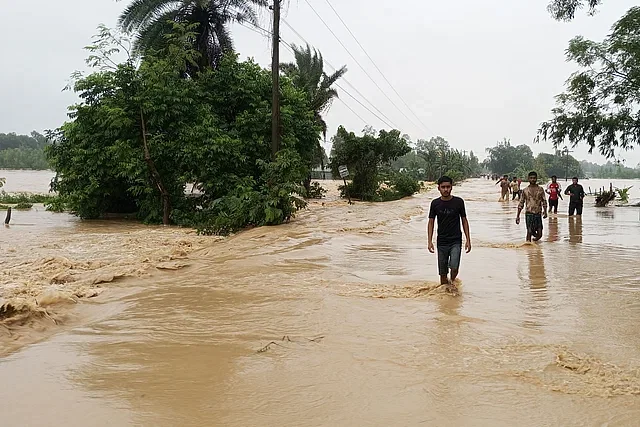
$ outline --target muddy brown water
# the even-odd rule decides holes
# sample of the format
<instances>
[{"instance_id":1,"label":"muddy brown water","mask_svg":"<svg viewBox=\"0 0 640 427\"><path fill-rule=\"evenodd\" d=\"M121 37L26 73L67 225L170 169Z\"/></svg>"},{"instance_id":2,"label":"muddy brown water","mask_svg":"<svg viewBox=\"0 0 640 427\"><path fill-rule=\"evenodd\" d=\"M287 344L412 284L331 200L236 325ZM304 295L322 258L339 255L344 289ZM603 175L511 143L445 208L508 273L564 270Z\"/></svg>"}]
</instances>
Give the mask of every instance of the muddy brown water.
<instances>
[{"instance_id":1,"label":"muddy brown water","mask_svg":"<svg viewBox=\"0 0 640 427\"><path fill-rule=\"evenodd\" d=\"M39 211L15 216L16 225L0 231L0 245L9 251L12 275L2 275L5 299L55 292L65 296L81 290L101 290L95 299L80 295L67 305L58 300L47 306L47 314L4 327L5 357L0 359L0 412L6 425L125 426L357 426L422 425L445 426L633 426L640 418L640 211L632 207L586 208L582 219L566 217L567 202L560 202L561 213L545 221L545 237L538 244L524 245L524 225L514 225L515 202L499 203L497 188L487 180L471 180L454 189L466 200L474 246L472 253L462 257L460 297L447 296L437 285L436 257L426 252L426 213L434 191L393 203L348 205L332 199L314 205L287 225L249 230L224 240L199 237L181 230L143 227L129 223L87 222ZM74 276L55 285L45 279L49 273ZM613 184L640 187L640 181ZM53 258L46 269L41 262Z\"/></svg>"}]
</instances>

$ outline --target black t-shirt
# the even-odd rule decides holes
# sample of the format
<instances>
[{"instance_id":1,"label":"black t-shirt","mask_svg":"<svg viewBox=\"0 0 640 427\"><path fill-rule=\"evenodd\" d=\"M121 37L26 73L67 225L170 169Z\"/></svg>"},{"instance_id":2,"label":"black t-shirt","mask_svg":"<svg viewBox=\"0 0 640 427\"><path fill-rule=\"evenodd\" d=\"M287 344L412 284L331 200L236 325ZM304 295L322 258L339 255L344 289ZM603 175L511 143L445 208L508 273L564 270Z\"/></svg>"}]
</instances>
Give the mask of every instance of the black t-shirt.
<instances>
[{"instance_id":1,"label":"black t-shirt","mask_svg":"<svg viewBox=\"0 0 640 427\"><path fill-rule=\"evenodd\" d=\"M437 245L460 243L462 242L462 234L460 226L461 219L466 217L465 205L463 199L453 196L452 199L446 201L439 198L433 200L430 207L429 218L437 218L438 228Z\"/></svg>"},{"instance_id":2,"label":"black t-shirt","mask_svg":"<svg viewBox=\"0 0 640 427\"><path fill-rule=\"evenodd\" d=\"M566 188L565 193L566 194L570 194L570 201L574 203L581 203L585 195L583 187L579 184L571 184Z\"/></svg>"}]
</instances>

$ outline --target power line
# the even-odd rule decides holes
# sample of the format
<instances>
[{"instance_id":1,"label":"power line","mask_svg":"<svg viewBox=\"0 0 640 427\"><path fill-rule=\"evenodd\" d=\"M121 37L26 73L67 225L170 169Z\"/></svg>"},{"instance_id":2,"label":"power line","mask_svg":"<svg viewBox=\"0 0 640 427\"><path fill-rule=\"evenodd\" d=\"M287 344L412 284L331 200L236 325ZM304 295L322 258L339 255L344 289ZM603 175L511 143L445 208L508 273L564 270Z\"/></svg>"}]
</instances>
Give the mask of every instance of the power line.
<instances>
[{"instance_id":1,"label":"power line","mask_svg":"<svg viewBox=\"0 0 640 427\"><path fill-rule=\"evenodd\" d=\"M346 103L342 99L338 98L336 98L340 101L341 101L344 106L348 109L356 116L366 125L369 123L363 118L354 110Z\"/></svg>"},{"instance_id":2,"label":"power line","mask_svg":"<svg viewBox=\"0 0 640 427\"><path fill-rule=\"evenodd\" d=\"M308 0L304 0L314 13L321 21L333 36L345 50L349 55L356 63L380 91L403 116L414 126L418 127L413 120L406 115L395 103L382 89L366 70L354 56L335 33L310 3Z\"/></svg>"},{"instance_id":3,"label":"power line","mask_svg":"<svg viewBox=\"0 0 640 427\"><path fill-rule=\"evenodd\" d=\"M337 87L350 97L374 116L383 123L390 128L398 128L391 125L385 120L379 116L338 84L334 83ZM273 34L272 32L259 26L254 24L249 24L257 29L255 29L242 23L238 23L242 26L266 37L268 37ZM366 101L383 116L387 117L382 113L369 101L352 85L345 80L346 83L351 87ZM347 104L342 99L338 98L346 107L365 123L368 123ZM281 38L280 41L293 55L294 51L292 45ZM287 24L296 34L306 42L306 40ZM324 61L332 68L336 70L328 61ZM265 32L260 34L259 30Z\"/></svg>"},{"instance_id":4,"label":"power line","mask_svg":"<svg viewBox=\"0 0 640 427\"><path fill-rule=\"evenodd\" d=\"M385 118L388 123L392 123L390 127L398 129L399 127L381 111L371 102L356 88L344 77L340 79L345 82L349 86L375 110L383 117ZM304 42L308 45L312 45L297 31L283 18L282 20L285 25L289 28ZM328 61L323 58L323 60L328 66L335 71L339 70Z\"/></svg>"},{"instance_id":5,"label":"power line","mask_svg":"<svg viewBox=\"0 0 640 427\"><path fill-rule=\"evenodd\" d=\"M338 84L334 83L338 88L350 97L368 111L382 122L384 123L391 128L393 128L390 124L380 117L365 105L363 104L356 98L348 92L342 87Z\"/></svg>"},{"instance_id":6,"label":"power line","mask_svg":"<svg viewBox=\"0 0 640 427\"><path fill-rule=\"evenodd\" d=\"M430 131L427 126L418 116L405 101L388 79L365 49L351 30L333 6L329 0L324 0L329 6L356 42L383 78L391 88L394 92L407 108L426 129Z\"/></svg>"}]
</instances>

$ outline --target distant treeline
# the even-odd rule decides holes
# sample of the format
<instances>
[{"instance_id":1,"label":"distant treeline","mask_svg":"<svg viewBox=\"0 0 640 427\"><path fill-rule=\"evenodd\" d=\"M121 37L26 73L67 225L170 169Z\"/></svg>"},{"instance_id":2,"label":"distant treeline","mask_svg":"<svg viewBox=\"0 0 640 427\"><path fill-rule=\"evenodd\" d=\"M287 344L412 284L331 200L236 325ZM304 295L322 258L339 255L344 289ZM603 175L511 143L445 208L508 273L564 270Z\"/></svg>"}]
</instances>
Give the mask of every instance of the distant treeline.
<instances>
[{"instance_id":1,"label":"distant treeline","mask_svg":"<svg viewBox=\"0 0 640 427\"><path fill-rule=\"evenodd\" d=\"M635 168L624 167L623 162L608 162L605 166L585 161L580 161L567 153L560 151L553 153L539 153L535 158L529 145L512 145L507 138L492 147L486 149L488 156L483 165L487 170L500 175L505 174L522 178L526 177L529 171L537 171L540 180L546 180L551 176L555 175L560 178L576 176L580 178L625 179L633 179L640 178L640 164Z\"/></svg>"},{"instance_id":2,"label":"distant treeline","mask_svg":"<svg viewBox=\"0 0 640 427\"><path fill-rule=\"evenodd\" d=\"M582 169L588 177L606 179L640 179L640 163L634 168L626 167L623 163L613 162L608 162L604 165L600 165L585 161L581 161L581 165Z\"/></svg>"},{"instance_id":3,"label":"distant treeline","mask_svg":"<svg viewBox=\"0 0 640 427\"><path fill-rule=\"evenodd\" d=\"M44 149L48 144L46 136L34 131L29 135L20 135L13 133L4 134L0 132L0 169L27 169L42 170L49 169L50 167L45 155Z\"/></svg>"}]
</instances>

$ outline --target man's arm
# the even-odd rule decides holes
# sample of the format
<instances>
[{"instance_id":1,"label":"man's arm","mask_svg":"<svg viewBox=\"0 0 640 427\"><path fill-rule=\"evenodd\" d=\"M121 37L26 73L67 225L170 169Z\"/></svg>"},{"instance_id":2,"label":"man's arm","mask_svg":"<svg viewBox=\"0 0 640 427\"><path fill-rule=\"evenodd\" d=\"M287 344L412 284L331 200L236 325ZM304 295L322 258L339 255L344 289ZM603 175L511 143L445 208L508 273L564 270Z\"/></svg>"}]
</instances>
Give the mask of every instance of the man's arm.
<instances>
[{"instance_id":1,"label":"man's arm","mask_svg":"<svg viewBox=\"0 0 640 427\"><path fill-rule=\"evenodd\" d=\"M433 241L432 243L434 231L435 218L429 218L428 225L428 250L433 253L434 252Z\"/></svg>"},{"instance_id":2,"label":"man's arm","mask_svg":"<svg viewBox=\"0 0 640 427\"><path fill-rule=\"evenodd\" d=\"M584 198L586 194L584 191L584 189L581 185L580 188L580 196L581 200L584 199Z\"/></svg>"},{"instance_id":3,"label":"man's arm","mask_svg":"<svg viewBox=\"0 0 640 427\"><path fill-rule=\"evenodd\" d=\"M520 201L518 205L516 220L516 224L519 224L520 222L520 217L522 209L524 208L525 200L527 196L527 192L525 191L524 191L521 197Z\"/></svg>"},{"instance_id":4,"label":"man's arm","mask_svg":"<svg viewBox=\"0 0 640 427\"><path fill-rule=\"evenodd\" d=\"M545 198L543 194L542 201L543 213L543 217L545 218L547 217L547 213L548 205L546 197Z\"/></svg>"},{"instance_id":5,"label":"man's arm","mask_svg":"<svg viewBox=\"0 0 640 427\"><path fill-rule=\"evenodd\" d=\"M462 224L464 233L466 238L466 242L465 247L467 253L471 252L471 240L469 228L469 224L466 216L462 218Z\"/></svg>"},{"instance_id":6,"label":"man's arm","mask_svg":"<svg viewBox=\"0 0 640 427\"><path fill-rule=\"evenodd\" d=\"M572 185L569 185L565 191L564 195L565 194L566 195L570 195L570 190L572 187Z\"/></svg>"}]
</instances>

